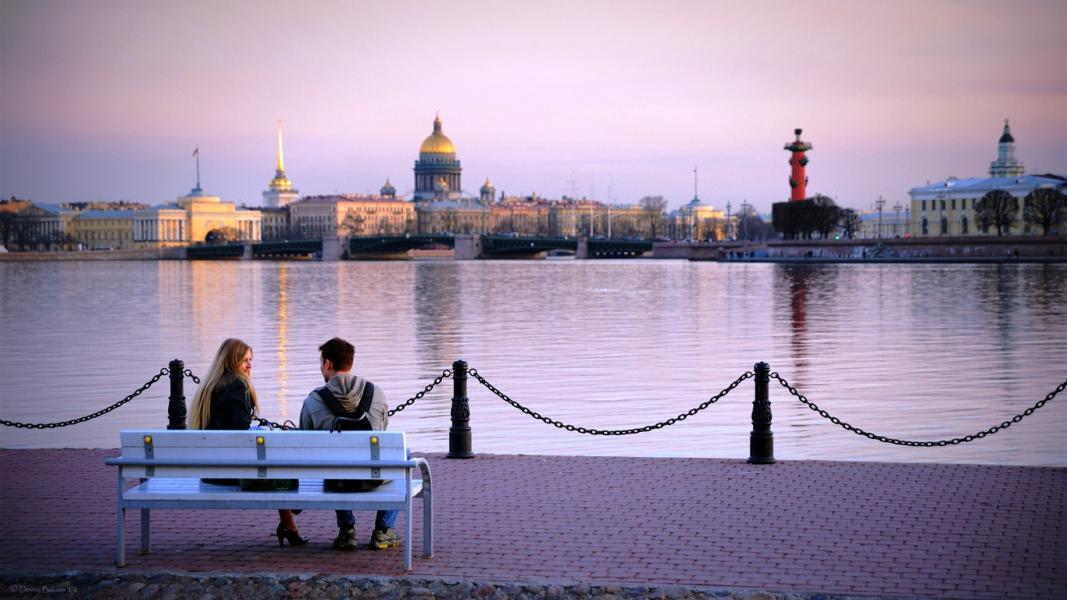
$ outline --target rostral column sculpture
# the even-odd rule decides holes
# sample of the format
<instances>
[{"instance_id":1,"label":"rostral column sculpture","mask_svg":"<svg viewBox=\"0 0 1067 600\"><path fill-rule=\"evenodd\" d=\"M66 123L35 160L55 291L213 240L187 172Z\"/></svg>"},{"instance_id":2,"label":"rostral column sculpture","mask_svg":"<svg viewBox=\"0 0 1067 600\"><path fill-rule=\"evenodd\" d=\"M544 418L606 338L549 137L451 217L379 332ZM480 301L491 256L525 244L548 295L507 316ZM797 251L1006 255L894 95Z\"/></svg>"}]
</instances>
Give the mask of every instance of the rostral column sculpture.
<instances>
[{"instance_id":1,"label":"rostral column sculpture","mask_svg":"<svg viewBox=\"0 0 1067 600\"><path fill-rule=\"evenodd\" d=\"M808 181L805 172L805 168L809 161L804 152L813 149L812 145L801 140L802 129L798 128L794 130L796 138L793 142L785 144L784 149L792 152L789 162L791 166L791 174L789 180L791 191L790 201L803 201L806 197L806 186Z\"/></svg>"}]
</instances>

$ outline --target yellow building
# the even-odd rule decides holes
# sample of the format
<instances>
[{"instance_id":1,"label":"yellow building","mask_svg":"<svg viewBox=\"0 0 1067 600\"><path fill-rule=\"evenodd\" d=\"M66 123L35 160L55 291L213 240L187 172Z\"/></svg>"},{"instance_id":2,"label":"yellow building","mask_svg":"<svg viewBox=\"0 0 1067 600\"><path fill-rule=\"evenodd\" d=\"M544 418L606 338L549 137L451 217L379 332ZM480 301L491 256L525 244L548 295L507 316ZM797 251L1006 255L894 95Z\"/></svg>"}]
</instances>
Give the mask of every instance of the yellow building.
<instances>
[{"instance_id":1,"label":"yellow building","mask_svg":"<svg viewBox=\"0 0 1067 600\"><path fill-rule=\"evenodd\" d=\"M290 228L302 237L313 238L340 236L351 236L412 233L417 230L414 204L394 196L344 194L306 197L288 205Z\"/></svg>"},{"instance_id":2,"label":"yellow building","mask_svg":"<svg viewBox=\"0 0 1067 600\"><path fill-rule=\"evenodd\" d=\"M188 243L197 243L214 241L221 235L228 239L247 241L258 241L262 238L261 225L262 216L259 210L239 208L232 202L222 201L220 197L206 194L197 186L189 195L178 197L177 206L187 212L186 230Z\"/></svg>"},{"instance_id":3,"label":"yellow building","mask_svg":"<svg viewBox=\"0 0 1067 600\"><path fill-rule=\"evenodd\" d=\"M139 211L127 210L89 210L77 213L69 222L70 229L69 233L76 241L93 250L116 249L125 249L135 247L133 236L133 224Z\"/></svg>"}]
</instances>

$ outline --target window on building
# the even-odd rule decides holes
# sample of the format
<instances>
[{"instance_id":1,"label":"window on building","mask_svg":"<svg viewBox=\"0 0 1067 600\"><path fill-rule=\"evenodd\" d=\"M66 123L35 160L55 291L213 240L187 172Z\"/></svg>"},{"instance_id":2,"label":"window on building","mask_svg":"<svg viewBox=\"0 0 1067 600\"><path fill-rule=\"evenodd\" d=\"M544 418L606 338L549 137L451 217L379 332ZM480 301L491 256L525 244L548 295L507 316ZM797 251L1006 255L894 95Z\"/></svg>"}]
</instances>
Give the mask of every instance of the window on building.
<instances>
[{"instance_id":1,"label":"window on building","mask_svg":"<svg viewBox=\"0 0 1067 600\"><path fill-rule=\"evenodd\" d=\"M966 236L969 232L968 225L968 220L965 215L961 220L961 234Z\"/></svg>"},{"instance_id":2,"label":"window on building","mask_svg":"<svg viewBox=\"0 0 1067 600\"><path fill-rule=\"evenodd\" d=\"M946 209L946 200L942 199L940 201L940 210L942 210L942 211Z\"/></svg>"},{"instance_id":3,"label":"window on building","mask_svg":"<svg viewBox=\"0 0 1067 600\"><path fill-rule=\"evenodd\" d=\"M940 234L945 236L948 232L948 221L947 217L942 217L940 221Z\"/></svg>"},{"instance_id":4,"label":"window on building","mask_svg":"<svg viewBox=\"0 0 1067 600\"><path fill-rule=\"evenodd\" d=\"M956 199L954 198L952 199L951 200L951 208L952 210L956 210Z\"/></svg>"},{"instance_id":5,"label":"window on building","mask_svg":"<svg viewBox=\"0 0 1067 600\"><path fill-rule=\"evenodd\" d=\"M922 211L926 211L926 200L923 200L921 204L921 209Z\"/></svg>"},{"instance_id":6,"label":"window on building","mask_svg":"<svg viewBox=\"0 0 1067 600\"><path fill-rule=\"evenodd\" d=\"M922 220L921 224L922 234L924 235L928 235L928 221L926 217L925 216Z\"/></svg>"}]
</instances>

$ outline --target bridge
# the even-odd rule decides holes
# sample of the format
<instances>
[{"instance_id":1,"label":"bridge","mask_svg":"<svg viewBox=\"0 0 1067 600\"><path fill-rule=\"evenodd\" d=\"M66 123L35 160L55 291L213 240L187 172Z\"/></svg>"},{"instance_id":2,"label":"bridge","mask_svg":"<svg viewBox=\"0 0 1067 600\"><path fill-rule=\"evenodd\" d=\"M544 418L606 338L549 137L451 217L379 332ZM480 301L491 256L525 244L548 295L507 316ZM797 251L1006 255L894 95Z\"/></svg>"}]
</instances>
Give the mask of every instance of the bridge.
<instances>
[{"instance_id":1,"label":"bridge","mask_svg":"<svg viewBox=\"0 0 1067 600\"><path fill-rule=\"evenodd\" d=\"M444 247L454 249L454 258L461 260L483 258L541 258L553 251L572 253L579 258L636 258L652 252L653 242L641 240L552 237L526 237L510 235L444 234L405 234L390 236L364 236L345 238L327 238L320 240L291 240L259 242L240 242L227 244L191 246L185 249L185 259L247 259L318 258L325 260L372 258L408 258L411 250Z\"/></svg>"}]
</instances>

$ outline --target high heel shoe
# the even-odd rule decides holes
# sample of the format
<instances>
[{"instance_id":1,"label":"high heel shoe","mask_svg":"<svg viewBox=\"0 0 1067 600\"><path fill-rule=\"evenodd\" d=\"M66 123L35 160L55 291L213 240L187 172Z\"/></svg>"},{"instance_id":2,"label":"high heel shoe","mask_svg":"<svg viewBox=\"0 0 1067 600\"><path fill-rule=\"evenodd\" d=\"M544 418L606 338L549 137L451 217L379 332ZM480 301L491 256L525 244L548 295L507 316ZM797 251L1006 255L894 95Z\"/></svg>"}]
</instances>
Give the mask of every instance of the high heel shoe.
<instances>
[{"instance_id":1,"label":"high heel shoe","mask_svg":"<svg viewBox=\"0 0 1067 600\"><path fill-rule=\"evenodd\" d=\"M300 532L289 529L284 525L279 523L276 530L276 535L278 539L279 546L284 546L284 541L288 541L291 546L301 546L307 544L309 539L308 537L303 537L298 533Z\"/></svg>"}]
</instances>

